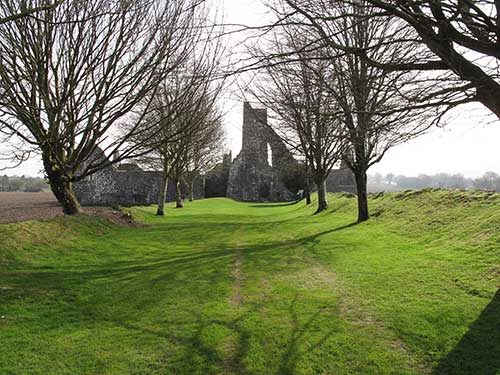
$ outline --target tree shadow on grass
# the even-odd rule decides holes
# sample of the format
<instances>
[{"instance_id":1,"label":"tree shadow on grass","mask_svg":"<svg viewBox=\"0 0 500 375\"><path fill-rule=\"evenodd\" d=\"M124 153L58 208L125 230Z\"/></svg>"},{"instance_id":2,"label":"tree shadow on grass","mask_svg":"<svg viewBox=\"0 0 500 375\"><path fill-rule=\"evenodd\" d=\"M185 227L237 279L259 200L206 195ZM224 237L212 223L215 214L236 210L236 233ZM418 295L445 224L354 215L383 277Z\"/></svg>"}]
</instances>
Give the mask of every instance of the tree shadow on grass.
<instances>
[{"instance_id":1,"label":"tree shadow on grass","mask_svg":"<svg viewBox=\"0 0 500 375\"><path fill-rule=\"evenodd\" d=\"M275 203L269 204L263 203L250 205L249 207L256 208L275 208L289 206L295 205L302 201L303 200L294 200L294 201L279 203Z\"/></svg>"},{"instance_id":2,"label":"tree shadow on grass","mask_svg":"<svg viewBox=\"0 0 500 375\"><path fill-rule=\"evenodd\" d=\"M310 331L312 326L323 311L319 309L314 313L309 316L305 323L300 326L297 311L298 292L295 295L289 307L290 318L293 325L287 345L281 357L281 362L276 375L294 374L299 360L302 354L305 354L299 350L300 342L306 335ZM309 343L307 351L310 352L321 346L325 342L334 334L335 330L331 329L326 331L318 341Z\"/></svg>"},{"instance_id":3,"label":"tree shadow on grass","mask_svg":"<svg viewBox=\"0 0 500 375\"><path fill-rule=\"evenodd\" d=\"M498 375L500 368L500 291L499 289L491 301L472 325L469 330L461 339L451 352L443 359L440 362L432 374L437 375Z\"/></svg>"},{"instance_id":4,"label":"tree shadow on grass","mask_svg":"<svg viewBox=\"0 0 500 375\"><path fill-rule=\"evenodd\" d=\"M313 243L313 244L318 242L319 237L320 237L336 232L353 227L359 224L358 222L351 222L353 223L348 224L328 230L313 234L313 235L308 236L297 239L296 243L303 245L305 245Z\"/></svg>"},{"instance_id":5,"label":"tree shadow on grass","mask_svg":"<svg viewBox=\"0 0 500 375\"><path fill-rule=\"evenodd\" d=\"M155 336L168 341L185 349L185 355L181 360L190 371L195 372L201 370L209 370L196 367L197 363L192 361L194 354L206 360L206 365L210 366L215 365L223 369L224 373L244 375L251 372L245 367L245 360L250 348L250 343L253 338L260 338L246 326L245 321L259 311L259 303L244 304L242 312L232 319L224 320L204 316L194 309L187 309L192 318L186 325L195 324L194 331L186 335L183 330L172 330L172 326L179 326L179 322L172 320L163 321L164 328L152 328L144 327L140 324L118 319L114 317L101 317L101 320L109 322L128 330L135 331L143 335ZM289 315L293 326L289 333L289 338L284 348L278 364L276 375L290 375L295 373L298 362L305 353L317 349L335 333L334 329L327 330L318 340L307 344L307 348L300 349L301 341L313 328L314 323L323 312L322 307L310 315L303 324L299 324L299 316L296 304L298 300L297 292L289 307ZM227 328L235 337L234 347L229 352L221 353L216 347L205 341L203 337L214 325Z\"/></svg>"},{"instance_id":6,"label":"tree shadow on grass","mask_svg":"<svg viewBox=\"0 0 500 375\"><path fill-rule=\"evenodd\" d=\"M108 259L80 265L76 267L74 263L58 267L26 265L23 269L10 270L3 274L4 282L12 288L0 295L0 300L6 303L24 297L35 297L42 301L48 298L63 302L54 313L59 320L71 322L76 326L93 327L100 322L109 322L142 334L162 337L186 349L185 363L193 362L190 354L195 353L209 364L226 368L227 372L245 374L245 360L253 333L246 328L245 319L257 311L256 306L245 303L242 313L233 319L222 320L203 316L194 308L193 317L189 322L197 327L188 335L176 334L174 329L148 327L148 321L140 323L144 313L158 306L158 296L177 304L177 296L190 295L199 295L200 306L208 302L211 296L206 290L212 290L227 279L227 267L233 262L235 251L242 251L245 256L273 261L272 256L282 256L287 249L311 241L317 241L320 236L351 227L353 223L290 241L268 241L264 243L236 247L229 243L219 248L203 250L205 245L177 251L172 253L157 251L155 256L132 259ZM289 313L294 324L279 364L278 374L294 374L298 362L303 354L300 344L320 314L321 310L310 315L304 323L299 325L296 296L290 306ZM233 333L235 341L228 359L221 355L220 351L205 342L202 335L214 325L224 326ZM283 262L281 268L270 262L268 272L289 272L291 265ZM327 331L318 341L309 345L309 350L319 347L332 335L333 331ZM193 372L199 369L192 363ZM83 250L76 245L74 251ZM178 321L173 321L171 325L178 325ZM258 267L266 269L261 262ZM115 306L111 310L106 306ZM203 230L211 228L207 225Z\"/></svg>"},{"instance_id":7,"label":"tree shadow on grass","mask_svg":"<svg viewBox=\"0 0 500 375\"><path fill-rule=\"evenodd\" d=\"M92 280L99 280L116 283L131 283L139 290L146 283L152 283L160 281L176 281L179 274L184 274L186 278L196 279L205 277L214 278L218 273L205 275L199 270L209 267L216 268L223 267L233 260L236 249L232 246L226 246L212 250L202 250L203 244L199 250L193 245L187 250L179 251L173 254L166 252L165 254L157 253L158 256L128 260L119 260L111 259L93 263L85 263L76 268L74 264L58 267L43 265L38 266L22 265L18 267L13 267L1 273L3 284L9 285L14 292L7 295L0 295L5 298L14 298L23 288L25 292L32 290L55 290L72 289ZM238 247L245 255L260 254L271 252L280 256L280 252L292 247L306 245L313 245L319 241L319 237L355 226L358 223L354 222L349 224L291 240L281 240ZM80 251L80 247L76 246L74 251ZM263 224L252 224L257 227ZM128 246L137 245L131 242Z\"/></svg>"},{"instance_id":8,"label":"tree shadow on grass","mask_svg":"<svg viewBox=\"0 0 500 375\"><path fill-rule=\"evenodd\" d=\"M125 329L138 332L139 334L153 336L166 340L174 344L185 348L185 355L182 361L187 369L194 372L202 369L196 367L197 363L192 360L194 354L206 359L206 365L218 365L229 373L245 374L246 372L243 362L242 362L249 348L249 342L252 334L244 328L242 323L247 316L253 310L250 308L244 313L233 319L223 320L203 317L200 313L194 310L188 310L193 318L188 324L194 324L196 328L191 334L184 335L182 330L177 333L175 329L172 333L172 326L179 326L179 323L175 321L165 321L166 327L162 329L156 329L144 327L140 325L110 317L103 318L104 321L110 322ZM208 343L205 342L203 338L204 333L214 325L225 327L236 335L236 339L234 353L222 353Z\"/></svg>"}]
</instances>

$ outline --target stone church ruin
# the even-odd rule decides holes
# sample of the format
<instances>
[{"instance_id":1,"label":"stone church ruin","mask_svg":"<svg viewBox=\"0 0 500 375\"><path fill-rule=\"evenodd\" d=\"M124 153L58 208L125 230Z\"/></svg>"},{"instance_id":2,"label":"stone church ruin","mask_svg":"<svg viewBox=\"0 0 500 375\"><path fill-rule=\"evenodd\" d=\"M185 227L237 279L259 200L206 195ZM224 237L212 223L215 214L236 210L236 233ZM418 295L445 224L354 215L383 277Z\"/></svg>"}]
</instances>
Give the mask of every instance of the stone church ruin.
<instances>
[{"instance_id":1,"label":"stone church ruin","mask_svg":"<svg viewBox=\"0 0 500 375\"><path fill-rule=\"evenodd\" d=\"M161 182L162 173L155 171L145 171L136 164L130 163L122 163L124 164L110 165L108 168L101 170L74 184L74 191L80 203L85 206L125 205L123 206L146 205L157 204ZM194 194L195 199L204 198L203 179L195 179ZM167 202L175 201L175 187L169 180L167 196ZM181 190L184 195L187 195L187 186L182 183ZM98 157L107 157L102 154Z\"/></svg>"},{"instance_id":2,"label":"stone church ruin","mask_svg":"<svg viewBox=\"0 0 500 375\"><path fill-rule=\"evenodd\" d=\"M296 178L300 176L292 176L297 169L298 163L280 138L267 123L267 110L252 108L249 103L245 101L243 111L242 149L231 165L227 185L227 197L243 201L289 201L297 198L296 193L290 191L285 185L290 176ZM346 167L331 172L327 180L327 192L356 192L355 180L351 172Z\"/></svg>"},{"instance_id":3,"label":"stone church ruin","mask_svg":"<svg viewBox=\"0 0 500 375\"><path fill-rule=\"evenodd\" d=\"M249 103L245 101L243 109L242 148L230 167L227 190L227 197L243 201L287 201L296 197L284 186L282 177L290 166L297 163L277 134L267 125L267 109L253 109Z\"/></svg>"},{"instance_id":4,"label":"stone church ruin","mask_svg":"<svg viewBox=\"0 0 500 375\"><path fill-rule=\"evenodd\" d=\"M230 153L225 155L223 161L206 174L195 179L194 194L195 199L214 197L227 197L242 201L262 202L267 201L289 201L297 198L297 191L304 186L293 188L290 180L300 183L304 176L297 176L299 164L273 129L267 125L267 109L254 108L246 101L243 106L242 149L233 161ZM128 206L157 204L161 180L161 172L143 170L137 164L123 163L116 165L112 165L74 184L74 191L81 204L87 206L110 205L123 205ZM351 172L347 169L333 170L327 180L327 190L331 192L348 192L355 193L355 183ZM175 186L169 182L168 187L167 202L175 201ZM183 183L181 187L183 195L187 195L187 186ZM101 151L96 158L107 158Z\"/></svg>"}]
</instances>

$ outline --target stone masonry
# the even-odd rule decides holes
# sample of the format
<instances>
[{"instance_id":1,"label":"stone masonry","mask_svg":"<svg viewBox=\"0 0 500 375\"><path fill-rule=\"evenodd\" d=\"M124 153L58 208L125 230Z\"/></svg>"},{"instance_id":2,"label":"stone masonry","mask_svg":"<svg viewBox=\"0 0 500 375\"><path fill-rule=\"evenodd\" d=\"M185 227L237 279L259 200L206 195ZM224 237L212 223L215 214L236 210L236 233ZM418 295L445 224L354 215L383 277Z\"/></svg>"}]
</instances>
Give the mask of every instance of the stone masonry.
<instances>
[{"instance_id":1,"label":"stone masonry","mask_svg":"<svg viewBox=\"0 0 500 375\"><path fill-rule=\"evenodd\" d=\"M243 201L287 201L294 198L291 192L284 186L281 177L291 163L297 163L279 137L267 124L267 109L253 109L249 103L245 101L243 111L242 149L230 167L227 190L227 197Z\"/></svg>"},{"instance_id":2,"label":"stone masonry","mask_svg":"<svg viewBox=\"0 0 500 375\"><path fill-rule=\"evenodd\" d=\"M237 200L258 202L273 201L289 201L298 197L285 187L286 178L294 175L289 173L297 166L297 162L278 135L267 124L267 110L254 108L246 101L243 108L242 150L232 162L230 154L226 155L223 162L206 175L195 180L194 193L195 199L216 196L226 196ZM87 206L110 205L122 205L127 206L156 204L161 182L161 173L156 171L145 171L135 164L121 164L110 166L74 184L74 191L81 204ZM332 172L327 181L327 190L355 192L355 185L352 173L344 168ZM175 187L169 182L168 186L167 201L175 201ZM106 157L100 150L94 156L94 161ZM187 195L187 189L185 185L180 187L184 195Z\"/></svg>"},{"instance_id":3,"label":"stone masonry","mask_svg":"<svg viewBox=\"0 0 500 375\"><path fill-rule=\"evenodd\" d=\"M145 171L135 164L120 164L111 166L95 173L81 181L74 184L74 191L81 204L87 206L125 205L123 206L146 205L157 204L161 180L161 173L154 171ZM196 199L204 198L203 180L200 178L195 180L194 194ZM167 201L171 202L175 200L175 188L169 180L167 197ZM181 189L184 195L187 195L187 188L183 185ZM102 153L99 157L105 157Z\"/></svg>"}]
</instances>

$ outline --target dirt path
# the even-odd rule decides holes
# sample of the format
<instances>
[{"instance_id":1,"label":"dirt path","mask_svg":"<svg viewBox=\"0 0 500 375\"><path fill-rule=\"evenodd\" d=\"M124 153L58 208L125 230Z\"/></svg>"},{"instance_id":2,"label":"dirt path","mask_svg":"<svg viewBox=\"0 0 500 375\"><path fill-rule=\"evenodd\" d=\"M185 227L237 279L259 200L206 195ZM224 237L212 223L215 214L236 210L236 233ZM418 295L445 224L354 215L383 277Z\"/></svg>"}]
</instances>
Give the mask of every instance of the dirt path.
<instances>
[{"instance_id":1,"label":"dirt path","mask_svg":"<svg viewBox=\"0 0 500 375\"><path fill-rule=\"evenodd\" d=\"M243 272L242 268L243 264L243 252L241 244L241 240L238 240L236 244L235 255L236 256L234 264L232 268L232 273L234 281L233 283L232 294L230 300L233 305L240 307L243 305L243 298L241 294L241 291L243 279Z\"/></svg>"},{"instance_id":2,"label":"dirt path","mask_svg":"<svg viewBox=\"0 0 500 375\"><path fill-rule=\"evenodd\" d=\"M429 364L425 363L409 350L400 338L395 335L383 322L375 317L370 311L369 306L365 305L358 297L346 288L341 279L334 271L327 267L317 259L311 256L304 258L311 266L308 270L309 277L303 277L306 281L306 286L310 288L329 288L340 294L340 301L339 312L343 319L356 326L368 327L373 330L375 336L389 338L392 342L392 348L406 356L409 362L412 362L412 367L417 368L423 374L428 374L432 371Z\"/></svg>"},{"instance_id":3,"label":"dirt path","mask_svg":"<svg viewBox=\"0 0 500 375\"><path fill-rule=\"evenodd\" d=\"M229 303L238 309L237 316L234 321L234 325L238 321L241 309L243 305L243 298L241 294L243 279L243 258L244 256L242 247L243 245L242 239L243 233L243 228L240 228L240 230L236 232L236 238L234 250L235 254L235 259L231 271L233 282ZM223 364L224 374L237 374L242 373L242 365L239 356L239 344L236 338L228 337L224 350L225 354Z\"/></svg>"}]
</instances>

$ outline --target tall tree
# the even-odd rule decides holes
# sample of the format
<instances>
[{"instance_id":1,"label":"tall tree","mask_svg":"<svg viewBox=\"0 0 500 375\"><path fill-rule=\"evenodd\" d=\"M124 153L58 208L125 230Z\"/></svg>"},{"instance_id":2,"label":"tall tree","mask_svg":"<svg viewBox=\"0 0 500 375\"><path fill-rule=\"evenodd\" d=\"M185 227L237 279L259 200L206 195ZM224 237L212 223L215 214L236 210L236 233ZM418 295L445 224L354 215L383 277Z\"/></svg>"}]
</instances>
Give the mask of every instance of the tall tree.
<instances>
[{"instance_id":1,"label":"tall tree","mask_svg":"<svg viewBox=\"0 0 500 375\"><path fill-rule=\"evenodd\" d=\"M188 162L184 175L184 179L188 188L188 200L194 201L194 186L197 178L213 169L222 159L225 133L220 113L214 109L209 112L204 121L204 126L199 127L199 132L194 135L188 151Z\"/></svg>"},{"instance_id":2,"label":"tall tree","mask_svg":"<svg viewBox=\"0 0 500 375\"><path fill-rule=\"evenodd\" d=\"M183 129L182 138L176 142L167 142L165 145L170 157L170 172L167 176L171 178L176 190L176 208L183 208L183 196L181 190L181 183L184 182L188 185L188 197L192 201L194 192L193 187L194 181L198 173L210 167L216 161L217 151L222 147L223 136L222 125L219 115L216 110L216 97L210 97L208 92L202 92L195 96L186 112L177 119L177 126Z\"/></svg>"},{"instance_id":3,"label":"tall tree","mask_svg":"<svg viewBox=\"0 0 500 375\"><path fill-rule=\"evenodd\" d=\"M0 25L0 120L2 131L10 141L17 140L19 150L39 151L52 190L66 214L76 214L82 209L72 190L72 184L112 163L138 155L139 146L126 141L141 129L137 124L124 133L115 130L128 120L129 111L138 111L138 105L143 103L141 117L150 110L149 102L144 105L145 98L152 100L160 82L183 64L193 47L193 34L198 25L197 9L202 0L143 1L139 0L83 0L79 1L65 1L32 17L22 17ZM34 9L48 4L46 0L31 0L28 7ZM120 149L120 157L113 160L101 156L115 154ZM16 0L20 4L26 1Z\"/></svg>"},{"instance_id":4,"label":"tall tree","mask_svg":"<svg viewBox=\"0 0 500 375\"><path fill-rule=\"evenodd\" d=\"M440 108L438 103L415 103L414 98L425 86L409 71L387 71L369 63L368 59L378 59L390 63L398 62L411 51L411 45L404 43L395 48L390 42L392 36L399 31L399 23L389 17L375 17L377 10L363 1L349 2L333 2L305 0L300 2L300 7L285 0L280 7L275 8L282 20L286 14L287 21L281 24L284 29L296 29L293 35L310 35L308 42L288 51L276 51L265 64L272 66L284 64L288 66L297 60L313 72L316 78L312 85L323 95L333 99L332 107L327 111L323 108L319 112L335 117L339 129L335 136L340 137L343 143L343 161L352 171L356 180L358 204L358 223L369 219L367 192L367 171L373 165L379 162L390 148L423 133L433 124L433 120L438 121L441 114L428 109L433 107ZM320 22L322 33L318 33L314 25ZM345 52L364 50L365 55ZM295 95L307 96L307 91L302 92ZM402 36L408 35L404 29ZM284 56L284 61L278 62Z\"/></svg>"},{"instance_id":5,"label":"tall tree","mask_svg":"<svg viewBox=\"0 0 500 375\"><path fill-rule=\"evenodd\" d=\"M420 91L420 96L424 101L431 98L452 106L466 102L476 101L481 103L500 119L500 83L498 73L500 58L498 47L500 34L499 17L500 4L496 1L490 0L468 1L425 1L415 0L393 1L367 0L363 6L377 9L369 16L376 18L394 17L402 21L400 28L406 27L412 32L405 38L395 38L385 43L396 49L402 42L413 46L413 51L397 62L389 62L369 56L370 46L363 48L354 48L334 40L325 25L335 21L327 14L319 14L305 2L297 0L285 0L295 11L305 16L325 41L335 48L346 53L353 53L364 58L372 65L388 71L406 71L411 70L420 72L423 80L433 76L436 85L429 85L425 91ZM342 3L346 6L358 6L364 2L357 0L340 0L335 3ZM326 8L329 3L325 0L318 0L316 5Z\"/></svg>"},{"instance_id":6,"label":"tall tree","mask_svg":"<svg viewBox=\"0 0 500 375\"><path fill-rule=\"evenodd\" d=\"M6 23L12 21L25 17L34 16L38 13L49 10L53 9L63 2L65 0L61 0L50 2L45 2L44 4L36 5L27 4L27 1L13 1L5 0L0 3L0 24Z\"/></svg>"},{"instance_id":7,"label":"tall tree","mask_svg":"<svg viewBox=\"0 0 500 375\"><path fill-rule=\"evenodd\" d=\"M261 61L268 55L279 56L287 56L283 58L276 57L264 65L265 74L261 78L254 96L264 105L273 111L274 120L271 125L280 137L297 156L302 159L307 167L307 177L312 179L318 189L318 201L317 214L328 207L326 184L326 180L333 167L339 162L344 151L344 138L340 121L337 102L325 83L330 79L331 70L329 61L324 58L324 51L320 49L304 52L304 48L312 43L299 28L291 25L273 33L273 38L265 49L253 51L254 57ZM295 51L293 58L288 58L287 51ZM308 194L309 187L305 185L305 189Z\"/></svg>"},{"instance_id":8,"label":"tall tree","mask_svg":"<svg viewBox=\"0 0 500 375\"><path fill-rule=\"evenodd\" d=\"M356 181L358 205L358 222L366 221L369 217L367 189L367 172L369 168L380 161L389 149L423 133L434 123L434 111L429 112L425 106L421 107L413 102L413 91L420 89L415 83L415 75L406 71L390 72L369 64L363 57L355 54L346 54L338 56L339 51L333 47L332 51L337 57L331 59L331 65L334 72L332 81L328 82L330 91L335 95L338 104L341 108L341 115L349 150L344 155L343 160L352 171ZM391 18L373 17L375 10L361 0L347 5L341 3L328 9L331 17L337 17L337 21L329 25L332 38L335 42L353 49L369 49L368 57L391 62L398 62L410 50L403 48L388 48L384 43L384 38L398 27Z\"/></svg>"},{"instance_id":9,"label":"tall tree","mask_svg":"<svg viewBox=\"0 0 500 375\"><path fill-rule=\"evenodd\" d=\"M219 77L219 62L224 49L218 41L211 50L206 49L205 54L201 54L200 49L196 49L197 53L183 68L178 70L176 75L162 82L161 87L153 99L148 113L139 119L139 126L141 130L137 136L130 139L130 143L135 143L140 150L146 150L145 155L139 160L154 169L162 171L162 185L159 192L157 214L163 217L169 179L175 185L177 208L183 207L180 185L183 179L189 171L194 173L194 169L201 171L209 161L206 146L210 151L222 141L219 133L221 129L220 116L217 111L217 102L225 81ZM203 41L212 40L208 38Z\"/></svg>"}]
</instances>

